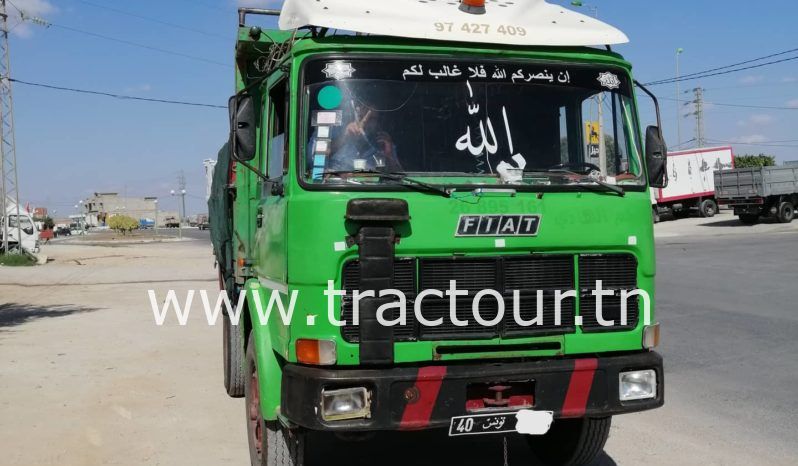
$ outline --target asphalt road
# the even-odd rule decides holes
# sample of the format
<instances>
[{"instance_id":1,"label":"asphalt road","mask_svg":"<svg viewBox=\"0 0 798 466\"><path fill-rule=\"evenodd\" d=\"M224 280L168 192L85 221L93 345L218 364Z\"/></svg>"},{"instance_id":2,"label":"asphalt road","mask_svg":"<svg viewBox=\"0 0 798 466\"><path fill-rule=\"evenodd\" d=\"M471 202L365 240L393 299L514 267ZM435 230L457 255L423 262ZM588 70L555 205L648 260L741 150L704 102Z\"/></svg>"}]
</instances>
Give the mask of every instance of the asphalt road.
<instances>
[{"instance_id":1,"label":"asphalt road","mask_svg":"<svg viewBox=\"0 0 798 466\"><path fill-rule=\"evenodd\" d=\"M734 231L727 235L671 236L658 240L657 317L663 327L661 352L666 366L666 406L656 411L616 417L605 453L596 463L600 465L625 464L797 464L798 452L795 437L798 430L798 252L798 235L795 230L784 233L770 232L763 235ZM393 459L379 461L383 465L448 464L502 465L504 459L501 438L484 438L449 441L444 433L426 433L423 438L393 435L348 453L349 463L366 465L390 447ZM513 465L535 464L523 442L513 435L509 445L509 463ZM718 220L724 227L737 228L733 220ZM420 450L429 457L420 462L416 459Z\"/></svg>"},{"instance_id":2,"label":"asphalt road","mask_svg":"<svg viewBox=\"0 0 798 466\"><path fill-rule=\"evenodd\" d=\"M147 464L238 465L248 463L243 401L228 399L221 388L220 328L205 325L203 315L192 314L190 326L181 327L171 320L163 327L155 327L145 291L153 287L162 297L169 288L184 296L189 287L213 290L216 285L207 232L185 230L191 241L109 246L57 243L45 247L53 262L44 267L19 270L0 268L0 451L4 452L0 464ZM798 224L743 227L728 215L712 220L688 219L658 225L657 319L663 324L661 352L666 364L666 405L656 411L615 417L606 452L596 464L798 464L798 388ZM333 449L317 446L326 464L369 465L503 465L503 448L500 436L449 440L444 432L387 435ZM508 464L535 465L521 436L509 436Z\"/></svg>"}]
</instances>

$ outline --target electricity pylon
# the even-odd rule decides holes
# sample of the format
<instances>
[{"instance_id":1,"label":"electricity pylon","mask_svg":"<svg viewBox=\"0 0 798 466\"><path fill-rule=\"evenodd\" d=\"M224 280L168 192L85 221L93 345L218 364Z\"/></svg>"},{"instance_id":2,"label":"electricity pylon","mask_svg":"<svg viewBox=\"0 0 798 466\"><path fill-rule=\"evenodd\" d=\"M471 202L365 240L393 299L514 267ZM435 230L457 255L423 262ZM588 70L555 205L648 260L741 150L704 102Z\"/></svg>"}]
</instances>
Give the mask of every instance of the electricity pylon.
<instances>
[{"instance_id":1,"label":"electricity pylon","mask_svg":"<svg viewBox=\"0 0 798 466\"><path fill-rule=\"evenodd\" d=\"M2 173L0 180L0 193L2 197L3 208L0 217L16 217L16 226L11 225L10 219L3 221L2 230L2 250L9 254L9 232L15 227L18 246L15 251L22 253L22 246L21 221L19 202L18 175L16 165L16 152L14 126L13 103L10 69L9 40L9 26L5 0L0 0L0 128L0 169Z\"/></svg>"}]
</instances>

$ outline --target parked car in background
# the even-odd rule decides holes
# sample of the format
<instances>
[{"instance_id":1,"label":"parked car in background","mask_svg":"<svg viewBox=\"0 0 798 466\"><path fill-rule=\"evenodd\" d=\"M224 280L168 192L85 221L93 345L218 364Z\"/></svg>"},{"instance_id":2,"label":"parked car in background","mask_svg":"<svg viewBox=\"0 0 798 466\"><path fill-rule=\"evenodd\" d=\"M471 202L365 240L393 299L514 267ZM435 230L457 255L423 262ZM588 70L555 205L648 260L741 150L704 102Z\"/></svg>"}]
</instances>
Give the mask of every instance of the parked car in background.
<instances>
[{"instance_id":1,"label":"parked car in background","mask_svg":"<svg viewBox=\"0 0 798 466\"><path fill-rule=\"evenodd\" d=\"M172 216L171 216L164 218L164 223L166 228L179 228L180 224L178 219Z\"/></svg>"},{"instance_id":2,"label":"parked car in background","mask_svg":"<svg viewBox=\"0 0 798 466\"><path fill-rule=\"evenodd\" d=\"M8 249L13 250L21 246L23 250L33 253L38 252L39 242L39 232L30 213L20 206L8 204L6 215L0 214L0 249L3 249L5 244L4 235L7 230L8 234Z\"/></svg>"},{"instance_id":3,"label":"parked car in background","mask_svg":"<svg viewBox=\"0 0 798 466\"><path fill-rule=\"evenodd\" d=\"M782 167L743 168L715 173L715 187L720 203L732 207L742 223L750 225L758 223L762 217L773 217L781 223L791 223L795 216L795 208L798 204L798 167Z\"/></svg>"},{"instance_id":4,"label":"parked car in background","mask_svg":"<svg viewBox=\"0 0 798 466\"><path fill-rule=\"evenodd\" d=\"M201 214L197 216L196 226L201 230L208 230L209 228L209 219L208 215Z\"/></svg>"},{"instance_id":5,"label":"parked car in background","mask_svg":"<svg viewBox=\"0 0 798 466\"><path fill-rule=\"evenodd\" d=\"M668 215L674 217L683 217L695 212L702 217L714 217L717 213L719 208L715 193L715 173L722 170L729 170L734 168L734 155L731 147L720 147L716 148L706 148L668 153L667 161L668 186L661 189L652 190L652 203L654 219L657 223L662 215Z\"/></svg>"}]
</instances>

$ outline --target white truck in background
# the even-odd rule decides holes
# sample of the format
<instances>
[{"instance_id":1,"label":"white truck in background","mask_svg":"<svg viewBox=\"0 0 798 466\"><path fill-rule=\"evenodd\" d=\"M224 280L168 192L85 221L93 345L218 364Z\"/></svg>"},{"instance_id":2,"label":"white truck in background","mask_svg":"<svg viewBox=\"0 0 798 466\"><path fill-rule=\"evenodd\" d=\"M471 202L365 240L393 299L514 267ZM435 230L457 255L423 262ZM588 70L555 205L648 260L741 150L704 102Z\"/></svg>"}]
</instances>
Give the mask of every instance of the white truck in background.
<instances>
[{"instance_id":1,"label":"white truck in background","mask_svg":"<svg viewBox=\"0 0 798 466\"><path fill-rule=\"evenodd\" d=\"M16 249L21 242L22 249L30 253L37 253L39 248L39 231L30 213L21 206L16 206L9 204L7 207L7 215L0 216L0 252L2 252L4 235L7 230L8 234L8 242L10 250ZM22 238L19 238L20 233Z\"/></svg>"},{"instance_id":2,"label":"white truck in background","mask_svg":"<svg viewBox=\"0 0 798 466\"><path fill-rule=\"evenodd\" d=\"M716 147L674 152L668 153L667 160L668 186L665 188L652 190L652 204L654 221L658 223L662 215L667 215L677 219L686 216L695 211L700 217L712 217L716 215L719 209L715 194L714 175L716 171L734 169L734 156L732 147Z\"/></svg>"}]
</instances>

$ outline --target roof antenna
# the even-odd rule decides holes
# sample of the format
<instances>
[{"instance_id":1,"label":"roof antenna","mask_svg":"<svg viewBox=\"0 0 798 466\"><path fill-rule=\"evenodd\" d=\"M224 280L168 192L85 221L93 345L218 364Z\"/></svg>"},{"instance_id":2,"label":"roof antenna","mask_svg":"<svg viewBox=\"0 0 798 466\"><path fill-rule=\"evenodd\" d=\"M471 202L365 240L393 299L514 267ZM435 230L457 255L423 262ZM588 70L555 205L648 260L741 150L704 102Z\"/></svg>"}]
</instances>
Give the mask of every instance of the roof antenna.
<instances>
[{"instance_id":1,"label":"roof antenna","mask_svg":"<svg viewBox=\"0 0 798 466\"><path fill-rule=\"evenodd\" d=\"M485 0L461 0L461 3L459 9L464 12L472 14L481 15L486 14Z\"/></svg>"}]
</instances>

